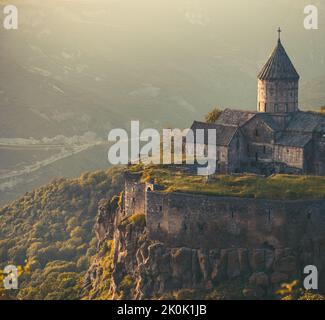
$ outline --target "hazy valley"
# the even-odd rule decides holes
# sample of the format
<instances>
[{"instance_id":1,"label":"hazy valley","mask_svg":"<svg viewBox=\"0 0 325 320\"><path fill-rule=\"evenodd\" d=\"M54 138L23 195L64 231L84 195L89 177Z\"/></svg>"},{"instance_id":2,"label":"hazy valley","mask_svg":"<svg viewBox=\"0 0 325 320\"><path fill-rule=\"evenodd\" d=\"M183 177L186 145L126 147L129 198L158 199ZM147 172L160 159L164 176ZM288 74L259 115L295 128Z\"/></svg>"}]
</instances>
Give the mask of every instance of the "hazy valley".
<instances>
[{"instance_id":1,"label":"hazy valley","mask_svg":"<svg viewBox=\"0 0 325 320\"><path fill-rule=\"evenodd\" d=\"M104 142L110 129L118 127L128 128L130 119L139 119L143 127L188 127L194 119L200 119L214 106L254 110L256 105L256 74L272 49L276 39L274 15L278 15L278 23L283 29L283 40L302 78L300 106L305 109L313 109L325 104L325 48L322 29L309 32L302 28L304 1L299 1L292 9L290 1L275 1L276 5L265 4L256 0L252 0L237 13L233 11L234 5L242 5L237 1L192 1L178 0L171 5L162 1L153 3L148 1L63 1L18 0L10 2L17 4L19 12L19 29L13 33L0 29L0 138L16 138L15 147L0 143L0 204L7 202L29 190L60 176L74 177L85 171L108 167L106 156L108 147ZM95 138L90 142L76 143L67 141L75 136L83 136L88 132ZM29 148L17 138L32 138L40 142L40 146ZM57 146L53 145L57 136L67 137ZM50 140L51 146L43 146L45 137ZM317 1L320 11L324 9L324 4ZM265 10L269 12L268 16L260 15Z\"/></svg>"}]
</instances>

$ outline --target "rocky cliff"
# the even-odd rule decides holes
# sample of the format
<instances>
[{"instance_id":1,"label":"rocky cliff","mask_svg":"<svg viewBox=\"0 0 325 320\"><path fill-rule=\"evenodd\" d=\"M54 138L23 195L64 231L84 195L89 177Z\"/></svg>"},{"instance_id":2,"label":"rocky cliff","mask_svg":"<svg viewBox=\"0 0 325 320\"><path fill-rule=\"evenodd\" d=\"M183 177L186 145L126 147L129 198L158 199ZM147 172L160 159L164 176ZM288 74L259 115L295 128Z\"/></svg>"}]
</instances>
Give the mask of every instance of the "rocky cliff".
<instances>
[{"instance_id":1,"label":"rocky cliff","mask_svg":"<svg viewBox=\"0 0 325 320\"><path fill-rule=\"evenodd\" d=\"M324 244L321 238L316 241L302 241L294 247L274 247L267 244L256 248L248 247L211 248L175 247L165 242L150 239L147 232L145 215L138 213L124 217L123 199L115 197L108 201L101 201L95 228L98 241L98 253L87 273L84 284L84 297L90 299L134 299L187 297L190 293L190 297L221 299L259 299L276 297L276 293L281 284L301 279L303 268L306 264L315 263L321 271L325 264L322 255L322 248ZM324 288L322 276L319 285Z\"/></svg>"}]
</instances>

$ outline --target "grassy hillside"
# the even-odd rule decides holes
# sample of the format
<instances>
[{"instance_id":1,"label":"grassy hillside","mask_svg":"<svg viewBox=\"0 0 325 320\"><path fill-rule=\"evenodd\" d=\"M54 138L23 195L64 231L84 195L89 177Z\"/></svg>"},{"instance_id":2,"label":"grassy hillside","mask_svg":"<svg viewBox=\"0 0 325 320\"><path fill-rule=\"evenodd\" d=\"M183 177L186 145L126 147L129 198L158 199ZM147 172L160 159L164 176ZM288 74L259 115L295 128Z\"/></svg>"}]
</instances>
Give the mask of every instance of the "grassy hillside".
<instances>
[{"instance_id":1,"label":"grassy hillside","mask_svg":"<svg viewBox=\"0 0 325 320\"><path fill-rule=\"evenodd\" d=\"M325 177L307 176L281 175L275 175L266 178L262 176L252 175L238 175L234 176L226 175L216 175L209 178L208 182L206 177L194 175L185 175L180 171L176 171L172 170L167 167L158 167L152 166L144 169L140 166L134 168L131 170L143 172L143 180L153 179L165 188L164 192L183 192L205 194L220 196L227 196L272 199L318 199L325 198Z\"/></svg>"},{"instance_id":2,"label":"grassy hillside","mask_svg":"<svg viewBox=\"0 0 325 320\"><path fill-rule=\"evenodd\" d=\"M200 193L224 196L231 196L278 199L325 198L325 177L315 177L279 175L267 178L252 175L236 176L213 176L208 183L204 177L186 175L178 170L162 166L147 166L138 165L129 167L115 167L108 170L83 174L79 179L58 179L41 188L28 193L23 197L0 209L0 271L8 264L19 266L21 275L19 279L19 290L16 294L9 292L13 298L26 299L80 299L80 289L83 276L96 249L96 242L93 231L94 222L97 211L98 203L101 199L108 198L119 193L123 187L123 174L125 170L142 173L142 180L153 179L165 187L164 192L181 192ZM0 296L9 294L0 287Z\"/></svg>"},{"instance_id":3,"label":"grassy hillside","mask_svg":"<svg viewBox=\"0 0 325 320\"><path fill-rule=\"evenodd\" d=\"M110 197L119 191L122 185L120 167L109 170L83 174L79 179L68 180L64 179L56 180L45 186L29 193L11 204L0 209L0 271L5 265L12 264L20 267L19 290L17 296L12 292L9 293L15 298L24 299L75 299L79 298L80 283L83 273L87 270L90 258L95 252L96 241L94 237L93 228L99 199ZM8 293L0 288L0 296Z\"/></svg>"}]
</instances>

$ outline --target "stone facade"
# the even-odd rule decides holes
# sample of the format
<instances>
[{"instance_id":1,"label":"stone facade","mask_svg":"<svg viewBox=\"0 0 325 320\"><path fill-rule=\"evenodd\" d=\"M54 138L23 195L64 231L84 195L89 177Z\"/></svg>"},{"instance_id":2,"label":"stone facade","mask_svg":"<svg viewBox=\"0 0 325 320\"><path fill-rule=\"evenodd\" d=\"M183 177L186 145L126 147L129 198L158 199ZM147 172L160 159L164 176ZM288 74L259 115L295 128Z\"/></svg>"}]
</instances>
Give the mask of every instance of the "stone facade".
<instances>
[{"instance_id":1,"label":"stone facade","mask_svg":"<svg viewBox=\"0 0 325 320\"><path fill-rule=\"evenodd\" d=\"M288 80L276 81L262 80L258 79L258 111L261 112L282 113L287 112L294 112L298 110L298 80Z\"/></svg>"},{"instance_id":2,"label":"stone facade","mask_svg":"<svg viewBox=\"0 0 325 320\"><path fill-rule=\"evenodd\" d=\"M258 112L279 113L289 113L298 111L298 99L299 75L295 69L282 44L280 38L279 39L277 45L266 63L258 75L258 104L257 108Z\"/></svg>"},{"instance_id":3,"label":"stone facade","mask_svg":"<svg viewBox=\"0 0 325 320\"><path fill-rule=\"evenodd\" d=\"M174 246L186 246L194 248L223 248L244 246L245 247L261 247L266 246L275 248L292 247L305 240L314 241L325 236L325 218L324 214L325 200L275 200L228 197L181 193L166 193L157 185L151 182L143 183L138 175L131 175L127 174L125 181L124 203L122 216L130 216L136 214L144 214L146 218L147 231L151 240L162 241Z\"/></svg>"},{"instance_id":4,"label":"stone facade","mask_svg":"<svg viewBox=\"0 0 325 320\"><path fill-rule=\"evenodd\" d=\"M139 174L126 174L123 207L116 199L100 204L95 230L100 243L104 244L106 239L114 239L114 258L110 289L111 296L119 298L124 289L121 285L126 277L134 279L135 287L129 298L142 299L181 289L208 289L231 279L241 279L246 283L242 295L248 299L273 297L281 284L302 278L304 266L315 265L319 272L319 290L325 293L325 199L305 200L275 200L221 197L192 194L163 192L154 182L142 182ZM191 129L216 130L216 165L218 172L228 173L239 172L255 172L268 174L279 172L325 175L325 116L318 114L298 111L298 87L299 77L279 40L278 44L267 63L258 76L258 112L248 112L225 109L214 124L194 121ZM85 285L96 296L96 279L103 274L100 264L95 261L86 275ZM125 218L137 214L145 214L145 224L136 219L131 223ZM207 134L202 143L207 148ZM192 149L199 141L192 141Z\"/></svg>"},{"instance_id":5,"label":"stone facade","mask_svg":"<svg viewBox=\"0 0 325 320\"><path fill-rule=\"evenodd\" d=\"M319 289L325 291L325 218L324 214L325 200L309 200L285 201L220 197L191 194L161 192L156 184L139 182L136 175L126 177L125 188L129 190L134 190L143 202L139 207L145 215L146 225L144 230L131 226L125 229L117 228L115 233L109 228L110 235L118 244L116 248L114 288L118 288L122 275L132 274L137 282L135 297L140 299L151 297L152 295L187 288L205 289L222 282L234 279L242 279L245 283L244 296L250 299L275 296L273 295L282 283L303 278L303 270L306 265L316 265L319 272ZM131 191L124 194L124 209L128 207L127 203L136 204L131 200L135 193ZM138 211L128 208L127 214L139 213ZM115 214L122 214L124 218L126 213L119 211Z\"/></svg>"},{"instance_id":6,"label":"stone facade","mask_svg":"<svg viewBox=\"0 0 325 320\"><path fill-rule=\"evenodd\" d=\"M124 207L125 215L128 216L135 214L143 214L145 211L145 198L144 185L139 182L140 176L135 174L126 174L125 178L126 178L125 182L124 193Z\"/></svg>"},{"instance_id":7,"label":"stone facade","mask_svg":"<svg viewBox=\"0 0 325 320\"><path fill-rule=\"evenodd\" d=\"M203 249L240 247L251 248L279 248L299 246L304 241L314 242L325 236L325 218L324 214L325 200L318 200L284 201L256 199L247 199L209 196L177 193L149 192L146 196L146 214L147 228L150 239L164 242L169 245L180 247L184 246Z\"/></svg>"},{"instance_id":8,"label":"stone facade","mask_svg":"<svg viewBox=\"0 0 325 320\"><path fill-rule=\"evenodd\" d=\"M258 75L258 104L256 112L225 109L216 121L208 124L195 121L192 126L191 130L204 129L207 133L209 129L216 129L216 144L217 154L216 162L217 172L224 173L250 172L264 174L285 173L325 175L325 115L316 113L299 111L298 104L298 98L299 76L279 40L277 45L269 59ZM222 159L217 155L223 154ZM205 138L205 144L209 143Z\"/></svg>"}]
</instances>

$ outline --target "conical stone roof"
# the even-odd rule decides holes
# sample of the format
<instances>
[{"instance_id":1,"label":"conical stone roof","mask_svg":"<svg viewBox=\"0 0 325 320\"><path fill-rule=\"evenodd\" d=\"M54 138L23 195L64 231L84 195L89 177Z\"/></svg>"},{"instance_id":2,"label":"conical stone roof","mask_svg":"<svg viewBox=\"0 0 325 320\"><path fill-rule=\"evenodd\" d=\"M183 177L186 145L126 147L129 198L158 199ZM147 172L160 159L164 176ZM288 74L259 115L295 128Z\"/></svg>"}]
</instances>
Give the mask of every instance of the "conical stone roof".
<instances>
[{"instance_id":1,"label":"conical stone roof","mask_svg":"<svg viewBox=\"0 0 325 320\"><path fill-rule=\"evenodd\" d=\"M270 57L258 75L258 79L263 80L274 80L295 79L299 79L299 75L287 54L279 38L277 45L273 51Z\"/></svg>"}]
</instances>

